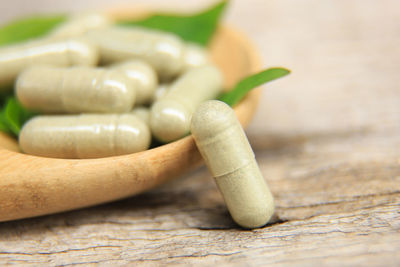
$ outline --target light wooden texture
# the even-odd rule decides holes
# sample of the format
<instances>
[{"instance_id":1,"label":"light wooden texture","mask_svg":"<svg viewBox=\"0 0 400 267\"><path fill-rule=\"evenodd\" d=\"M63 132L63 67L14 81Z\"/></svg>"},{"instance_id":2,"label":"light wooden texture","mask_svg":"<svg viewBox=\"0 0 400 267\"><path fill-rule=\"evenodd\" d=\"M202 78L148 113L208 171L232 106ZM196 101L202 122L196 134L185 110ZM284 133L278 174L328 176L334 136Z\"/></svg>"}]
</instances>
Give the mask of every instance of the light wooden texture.
<instances>
[{"instance_id":1,"label":"light wooden texture","mask_svg":"<svg viewBox=\"0 0 400 267\"><path fill-rule=\"evenodd\" d=\"M212 178L205 168L148 192L122 201L66 213L17 221L0 223L0 265L9 263L39 265L83 264L156 266L163 265L263 266L267 264L277 266L398 266L400 261L400 76L397 72L400 68L400 3L395 0L351 0L345 1L293 0L245 1L234 1L228 15L228 22L241 28L257 42L267 66L282 65L293 70L290 76L266 86L257 112L247 131L263 173L276 199L276 217L269 226L253 231L242 230L233 223ZM183 3L178 0L169 5Z\"/></svg>"}]
</instances>

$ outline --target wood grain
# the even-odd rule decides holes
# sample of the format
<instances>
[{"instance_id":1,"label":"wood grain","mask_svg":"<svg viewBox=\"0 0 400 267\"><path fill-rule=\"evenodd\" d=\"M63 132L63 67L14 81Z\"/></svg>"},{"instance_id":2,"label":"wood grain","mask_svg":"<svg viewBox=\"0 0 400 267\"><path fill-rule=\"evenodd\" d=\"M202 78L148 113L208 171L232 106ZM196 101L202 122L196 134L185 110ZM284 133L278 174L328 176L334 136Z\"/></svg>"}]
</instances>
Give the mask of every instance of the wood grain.
<instances>
[{"instance_id":1,"label":"wood grain","mask_svg":"<svg viewBox=\"0 0 400 267\"><path fill-rule=\"evenodd\" d=\"M141 195L105 205L43 217L0 223L0 264L61 265L81 264L158 266L168 264L174 265L263 266L267 264L278 266L398 266L400 262L400 125L400 75L400 36L400 4L396 0L334 1L304 0L298 1L282 0L252 1L235 1L227 19L244 29L259 45L263 56L268 65L282 65L293 70L291 76L266 86L258 111L247 131L262 171L269 184L276 201L275 221L262 229L247 231L241 229L234 224L210 175L204 168Z\"/></svg>"}]
</instances>

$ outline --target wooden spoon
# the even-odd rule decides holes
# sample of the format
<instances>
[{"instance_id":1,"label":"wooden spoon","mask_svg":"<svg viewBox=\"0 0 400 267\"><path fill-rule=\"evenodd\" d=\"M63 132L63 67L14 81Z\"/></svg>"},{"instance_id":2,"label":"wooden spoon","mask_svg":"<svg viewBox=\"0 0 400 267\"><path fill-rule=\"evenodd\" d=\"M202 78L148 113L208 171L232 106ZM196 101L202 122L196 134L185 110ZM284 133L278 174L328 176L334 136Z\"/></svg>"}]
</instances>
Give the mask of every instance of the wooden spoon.
<instances>
[{"instance_id":1,"label":"wooden spoon","mask_svg":"<svg viewBox=\"0 0 400 267\"><path fill-rule=\"evenodd\" d=\"M43 215L85 207L128 197L148 190L167 181L178 177L188 171L200 166L202 160L192 137L188 136L172 143L142 152L121 156L93 159L74 160L39 157L19 153L16 140L0 132L0 221L4 221ZM221 26L218 30L211 44L210 49L215 63L220 67L224 74L226 88L230 88L244 76L259 70L260 64L259 57L252 46L243 35L230 28ZM242 124L246 126L252 117L258 104L260 93L260 88L252 91L235 107L235 111Z\"/></svg>"}]
</instances>

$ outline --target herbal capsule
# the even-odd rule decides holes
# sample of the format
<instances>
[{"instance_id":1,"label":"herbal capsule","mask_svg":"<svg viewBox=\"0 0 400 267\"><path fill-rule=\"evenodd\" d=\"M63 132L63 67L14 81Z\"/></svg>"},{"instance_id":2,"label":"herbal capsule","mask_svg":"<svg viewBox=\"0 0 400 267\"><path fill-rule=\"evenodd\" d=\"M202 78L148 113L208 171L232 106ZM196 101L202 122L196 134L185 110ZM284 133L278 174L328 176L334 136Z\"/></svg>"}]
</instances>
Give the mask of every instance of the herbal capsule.
<instances>
[{"instance_id":1,"label":"herbal capsule","mask_svg":"<svg viewBox=\"0 0 400 267\"><path fill-rule=\"evenodd\" d=\"M151 139L151 135L147 125L139 119L134 114L83 114L81 115L68 115L38 116L32 119L25 124L22 129L19 138L19 144L21 148L25 153L39 156L61 158L96 158L120 155L138 152L148 149Z\"/></svg>"},{"instance_id":2,"label":"herbal capsule","mask_svg":"<svg viewBox=\"0 0 400 267\"><path fill-rule=\"evenodd\" d=\"M223 102L215 100L211 100L201 104L194 114L191 123L191 131L199 150L202 155L207 166L214 177L219 188L225 200L227 206L234 220L240 225L245 228L255 228L260 227L266 224L272 216L274 209L273 198L256 162L254 154L241 125L237 119L233 110Z\"/></svg>"},{"instance_id":3,"label":"herbal capsule","mask_svg":"<svg viewBox=\"0 0 400 267\"><path fill-rule=\"evenodd\" d=\"M98 58L98 53L97 48L85 41L81 40L36 40L27 43L14 45L0 48L0 87L12 84L20 72L29 66L42 65L65 66L81 65L82 66L92 66L97 64Z\"/></svg>"},{"instance_id":4,"label":"herbal capsule","mask_svg":"<svg viewBox=\"0 0 400 267\"><path fill-rule=\"evenodd\" d=\"M184 69L187 70L191 68L202 66L210 63L209 55L208 54L207 50L200 46L195 44L189 43L185 45L184 54Z\"/></svg>"},{"instance_id":5,"label":"herbal capsule","mask_svg":"<svg viewBox=\"0 0 400 267\"><path fill-rule=\"evenodd\" d=\"M171 77L176 75L182 70L183 64L183 44L181 40L174 35L164 32L136 27L110 27L106 28L90 30L86 35L87 38L99 47L102 62L106 64L131 59L141 59L152 65L159 75L165 77Z\"/></svg>"},{"instance_id":6,"label":"herbal capsule","mask_svg":"<svg viewBox=\"0 0 400 267\"><path fill-rule=\"evenodd\" d=\"M23 106L29 109L43 112L56 113L105 112L112 113L127 112L132 109L135 99L135 90L133 82L117 71L98 68L81 67L63 68L59 68L44 66L38 66L26 70L18 77L16 85L16 95Z\"/></svg>"},{"instance_id":7,"label":"herbal capsule","mask_svg":"<svg viewBox=\"0 0 400 267\"><path fill-rule=\"evenodd\" d=\"M133 114L144 122L147 124L145 125L149 125L150 117L150 112L149 108L141 106L134 108L131 113Z\"/></svg>"},{"instance_id":8,"label":"herbal capsule","mask_svg":"<svg viewBox=\"0 0 400 267\"><path fill-rule=\"evenodd\" d=\"M67 21L54 29L49 35L49 37L65 38L66 37L74 37L79 36L85 34L88 30L109 26L112 20L103 14L90 12L91 13L86 13L76 14L69 17Z\"/></svg>"},{"instance_id":9,"label":"herbal capsule","mask_svg":"<svg viewBox=\"0 0 400 267\"><path fill-rule=\"evenodd\" d=\"M113 66L113 69L119 71L123 72L126 76L136 84L136 99L135 104L146 104L151 102L153 95L158 83L157 75L153 68L147 63L143 61L137 60L133 60L118 64Z\"/></svg>"},{"instance_id":10,"label":"herbal capsule","mask_svg":"<svg viewBox=\"0 0 400 267\"><path fill-rule=\"evenodd\" d=\"M191 116L200 103L207 100L215 98L220 92L222 88L222 84L223 80L221 72L214 66L208 65L202 67L194 68L188 71L177 79L171 86L166 95L154 103L151 109L150 120L150 127L153 134L156 138L163 142L168 142L176 140L184 136L189 133Z\"/></svg>"},{"instance_id":11,"label":"herbal capsule","mask_svg":"<svg viewBox=\"0 0 400 267\"><path fill-rule=\"evenodd\" d=\"M155 90L155 91L152 98L153 102L157 101L163 97L164 96L165 96L169 89L170 85L166 83L162 83L164 84L159 84Z\"/></svg>"}]
</instances>

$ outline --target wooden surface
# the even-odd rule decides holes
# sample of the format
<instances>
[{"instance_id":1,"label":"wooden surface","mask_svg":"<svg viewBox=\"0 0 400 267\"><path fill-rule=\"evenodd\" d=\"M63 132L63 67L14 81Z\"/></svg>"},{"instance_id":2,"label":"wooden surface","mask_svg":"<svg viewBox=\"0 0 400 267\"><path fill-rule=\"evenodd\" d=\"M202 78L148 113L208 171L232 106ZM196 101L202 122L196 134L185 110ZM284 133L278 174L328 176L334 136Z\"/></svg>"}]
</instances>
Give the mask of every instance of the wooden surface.
<instances>
[{"instance_id":1,"label":"wooden surface","mask_svg":"<svg viewBox=\"0 0 400 267\"><path fill-rule=\"evenodd\" d=\"M205 168L144 194L114 203L76 211L31 219L0 223L0 265L10 263L40 265L59 265L99 263L106 265L123 265L130 264L155 266L164 264L187 265L279 265L312 265L347 266L351 265L398 266L400 262L400 77L400 4L395 0L363 0L335 1L304 0L298 1L283 0L253 1L235 1L227 19L250 34L259 46L268 66L282 65L292 69L291 76L266 86L260 108L247 132L256 153L257 159L275 197L276 203L276 216L271 224L261 229L246 231L237 227L230 218L214 182Z\"/></svg>"}]
</instances>

